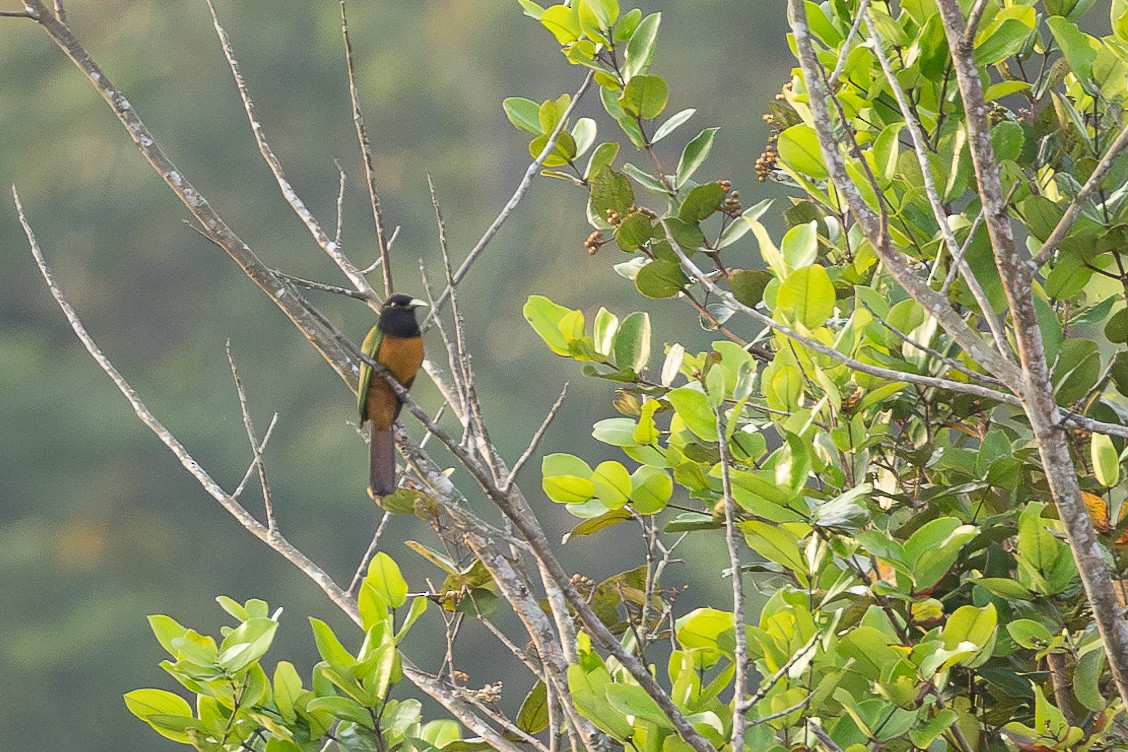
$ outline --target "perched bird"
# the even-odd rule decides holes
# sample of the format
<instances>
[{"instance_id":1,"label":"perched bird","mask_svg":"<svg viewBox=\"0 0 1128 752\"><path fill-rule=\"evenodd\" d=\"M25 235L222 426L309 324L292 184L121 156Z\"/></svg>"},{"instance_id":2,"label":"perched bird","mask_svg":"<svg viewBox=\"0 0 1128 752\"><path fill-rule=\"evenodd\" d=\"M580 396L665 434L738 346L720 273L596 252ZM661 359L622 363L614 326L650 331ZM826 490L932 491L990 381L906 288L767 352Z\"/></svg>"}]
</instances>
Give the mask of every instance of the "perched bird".
<instances>
[{"instance_id":1,"label":"perched bird","mask_svg":"<svg viewBox=\"0 0 1128 752\"><path fill-rule=\"evenodd\" d=\"M415 309L427 303L402 294L394 294L389 297L382 307L379 320L364 339L361 350L365 355L386 368L404 388L410 388L424 357L420 328L415 316ZM371 455L369 493L374 497L386 496L396 491L396 467L393 425L402 407L402 402L384 376L373 372L372 367L362 361L360 365L358 404L361 422L372 421L370 444Z\"/></svg>"}]
</instances>

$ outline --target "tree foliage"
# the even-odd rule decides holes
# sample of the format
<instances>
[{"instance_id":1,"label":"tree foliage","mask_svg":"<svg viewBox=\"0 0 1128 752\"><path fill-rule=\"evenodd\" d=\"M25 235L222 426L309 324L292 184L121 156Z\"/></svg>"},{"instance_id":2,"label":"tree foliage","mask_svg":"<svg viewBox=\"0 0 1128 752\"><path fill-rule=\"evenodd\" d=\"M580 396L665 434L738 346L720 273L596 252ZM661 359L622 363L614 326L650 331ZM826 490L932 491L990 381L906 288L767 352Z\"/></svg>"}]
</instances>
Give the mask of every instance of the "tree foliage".
<instances>
[{"instance_id":1,"label":"tree foliage","mask_svg":"<svg viewBox=\"0 0 1128 752\"><path fill-rule=\"evenodd\" d=\"M164 736L202 750L316 750L629 748L643 752L694 750L1084 750L1122 747L1128 674L1122 548L1128 541L1120 463L1128 436L1128 279L1122 255L1128 232L1128 131L1122 127L1128 90L1128 4L1112 2L1110 35L1092 36L1079 26L1093 1L940 0L788 2L797 69L765 116L776 131L756 170L791 191L782 208L764 200L746 208L735 181L708 162L717 128L687 129L695 110L665 113L671 91L661 71L661 13L621 7L617 0L580 0L548 7L519 0L573 65L585 70L606 116L572 119L579 96L507 98L504 113L528 137L534 171L575 185L593 231L583 245L635 286L635 302L610 301L591 316L539 294L526 300L523 315L551 352L608 384L610 409L591 434L619 454L597 464L564 452L541 458L540 489L579 520L569 536L606 541L641 529L647 559L601 583L565 575L514 480L537 442L509 469L493 449L475 401L457 307L448 346L463 440L453 439L410 399L407 406L462 464L511 524L509 539L468 510L464 494L408 438L398 437L418 485L385 501L388 513L414 514L433 524L443 549L408 542L443 573L442 586L411 589L388 554L373 556L357 592L321 585L361 628L355 653L320 619L311 622L321 661L307 684L285 660L269 675L262 666L279 620L261 601L219 603L239 623L214 640L161 615L151 619L154 635L174 659L161 664L197 701L152 688L129 693L126 706ZM532 688L512 719L496 709L500 688L467 689L458 675L454 636L467 617L490 623L504 601L532 639L528 650L501 638L533 675ZM663 576L675 553L710 535L725 539L732 600L685 612ZM448 632L447 652L437 675L425 674L405 659L399 646L433 602ZM715 337L703 352L677 342L688 334L654 332L648 309L657 298L685 301L685 320ZM419 702L401 698L408 678L462 721L424 720ZM351 353L310 336L345 378ZM544 599L531 597L523 561L536 568ZM754 615L746 587L766 596ZM457 306L449 261L446 296ZM270 522L255 534L278 543Z\"/></svg>"}]
</instances>

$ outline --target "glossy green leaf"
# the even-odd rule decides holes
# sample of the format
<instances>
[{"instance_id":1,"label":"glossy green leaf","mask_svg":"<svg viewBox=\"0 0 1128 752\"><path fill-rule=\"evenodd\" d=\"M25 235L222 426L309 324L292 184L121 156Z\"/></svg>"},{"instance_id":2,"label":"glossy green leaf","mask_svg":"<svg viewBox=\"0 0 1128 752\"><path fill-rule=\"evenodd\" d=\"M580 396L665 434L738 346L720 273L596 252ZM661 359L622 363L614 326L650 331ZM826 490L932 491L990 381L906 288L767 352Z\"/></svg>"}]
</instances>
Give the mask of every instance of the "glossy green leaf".
<instances>
[{"instance_id":1,"label":"glossy green leaf","mask_svg":"<svg viewBox=\"0 0 1128 752\"><path fill-rule=\"evenodd\" d=\"M693 116L697 112L692 107L681 111L669 117L655 132L651 139L651 144L656 144L670 134Z\"/></svg>"},{"instance_id":2,"label":"glossy green leaf","mask_svg":"<svg viewBox=\"0 0 1128 752\"><path fill-rule=\"evenodd\" d=\"M633 77L627 82L619 101L624 111L628 114L646 120L656 118L665 108L669 94L669 87L665 80L659 76L646 74Z\"/></svg>"},{"instance_id":3,"label":"glossy green leaf","mask_svg":"<svg viewBox=\"0 0 1128 752\"><path fill-rule=\"evenodd\" d=\"M614 350L616 365L621 369L629 369L637 373L641 373L648 363L650 354L651 327L649 314L644 312L634 312L627 316L621 323L615 337Z\"/></svg>"},{"instance_id":4,"label":"glossy green leaf","mask_svg":"<svg viewBox=\"0 0 1128 752\"><path fill-rule=\"evenodd\" d=\"M815 180L825 180L828 174L814 129L806 125L794 125L780 134L777 144L777 149L780 159L794 170Z\"/></svg>"},{"instance_id":5,"label":"glossy green leaf","mask_svg":"<svg viewBox=\"0 0 1128 752\"><path fill-rule=\"evenodd\" d=\"M654 514L665 508L673 493L673 482L667 472L658 468L645 465L636 470L631 477L631 486L630 499L635 510L641 514Z\"/></svg>"},{"instance_id":6,"label":"glossy green leaf","mask_svg":"<svg viewBox=\"0 0 1128 752\"><path fill-rule=\"evenodd\" d=\"M704 129L686 145L680 157L676 173L675 188L678 188L685 184L708 157L712 147L715 135L719 128L713 127Z\"/></svg>"},{"instance_id":7,"label":"glossy green leaf","mask_svg":"<svg viewBox=\"0 0 1128 752\"><path fill-rule=\"evenodd\" d=\"M511 97L503 100L503 108L507 117L512 124L519 129L535 135L541 135L545 132L541 129L539 115L540 105L529 99L518 97Z\"/></svg>"},{"instance_id":8,"label":"glossy green leaf","mask_svg":"<svg viewBox=\"0 0 1128 752\"><path fill-rule=\"evenodd\" d=\"M776 301L776 311L783 314L791 321L801 324L809 330L821 326L833 314L835 305L835 294L833 286L825 269L817 264L792 271L780 286Z\"/></svg>"},{"instance_id":9,"label":"glossy green leaf","mask_svg":"<svg viewBox=\"0 0 1128 752\"><path fill-rule=\"evenodd\" d=\"M715 415L707 397L702 391L689 387L683 387L670 391L665 397L672 404L678 416L693 433L700 438L707 441L718 441Z\"/></svg>"},{"instance_id":10,"label":"glossy green leaf","mask_svg":"<svg viewBox=\"0 0 1128 752\"><path fill-rule=\"evenodd\" d=\"M646 297L654 299L663 299L677 296L689 283L689 279L682 270L679 262L665 259L658 259L642 267L635 278L635 283L639 292Z\"/></svg>"},{"instance_id":11,"label":"glossy green leaf","mask_svg":"<svg viewBox=\"0 0 1128 752\"><path fill-rule=\"evenodd\" d=\"M555 304L545 296L534 295L529 297L523 309L524 318L555 354L566 356L570 354L570 344L559 328L559 324L567 314L572 313L571 309Z\"/></svg>"},{"instance_id":12,"label":"glossy green leaf","mask_svg":"<svg viewBox=\"0 0 1128 752\"><path fill-rule=\"evenodd\" d=\"M644 18L631 36L626 48L625 59L622 70L624 78L628 81L638 75L646 73L652 61L661 18L661 13L652 13Z\"/></svg>"},{"instance_id":13,"label":"glossy green leaf","mask_svg":"<svg viewBox=\"0 0 1128 752\"><path fill-rule=\"evenodd\" d=\"M1091 436L1091 458L1095 477L1099 483L1110 488L1117 486L1120 478L1120 466L1119 455L1110 436L1094 432Z\"/></svg>"},{"instance_id":14,"label":"glossy green leaf","mask_svg":"<svg viewBox=\"0 0 1128 752\"><path fill-rule=\"evenodd\" d=\"M391 608L399 608L405 603L408 590L408 585L403 577L397 564L391 557L381 551L374 556L369 565L365 581L370 584Z\"/></svg>"}]
</instances>

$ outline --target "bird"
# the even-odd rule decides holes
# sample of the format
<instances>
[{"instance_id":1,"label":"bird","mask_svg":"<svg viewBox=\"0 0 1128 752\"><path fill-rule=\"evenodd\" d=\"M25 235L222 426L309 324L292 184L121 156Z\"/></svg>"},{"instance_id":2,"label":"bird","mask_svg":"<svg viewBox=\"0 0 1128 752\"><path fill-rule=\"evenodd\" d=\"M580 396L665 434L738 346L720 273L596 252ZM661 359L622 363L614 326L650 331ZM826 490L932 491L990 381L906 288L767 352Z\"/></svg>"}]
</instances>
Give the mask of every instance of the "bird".
<instances>
[{"instance_id":1,"label":"bird","mask_svg":"<svg viewBox=\"0 0 1128 752\"><path fill-rule=\"evenodd\" d=\"M402 294L392 294L382 306L378 321L362 342L361 352L370 359L382 365L405 388L410 388L424 358L422 337L414 309L427 306L424 301ZM402 407L402 401L382 374L374 373L372 367L362 359L359 368L358 408L361 422L371 421L369 494L374 498L388 496L396 491L396 466L393 427Z\"/></svg>"}]
</instances>

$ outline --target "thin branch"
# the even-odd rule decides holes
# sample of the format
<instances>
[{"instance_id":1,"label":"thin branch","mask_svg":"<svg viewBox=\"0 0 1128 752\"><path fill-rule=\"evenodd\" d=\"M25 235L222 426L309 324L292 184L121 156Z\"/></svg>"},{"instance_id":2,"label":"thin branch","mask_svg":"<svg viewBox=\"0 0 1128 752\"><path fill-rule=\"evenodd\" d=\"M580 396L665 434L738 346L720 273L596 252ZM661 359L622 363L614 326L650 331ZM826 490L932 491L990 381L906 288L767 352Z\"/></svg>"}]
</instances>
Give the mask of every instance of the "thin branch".
<instances>
[{"instance_id":1,"label":"thin branch","mask_svg":"<svg viewBox=\"0 0 1128 752\"><path fill-rule=\"evenodd\" d=\"M742 700L736 706L737 712L744 712L753 707L765 697L768 693L791 669L798 661L802 660L818 641L821 636L817 630L808 640L806 644L795 653L770 677L761 683L756 692L751 697Z\"/></svg>"},{"instance_id":2,"label":"thin branch","mask_svg":"<svg viewBox=\"0 0 1128 752\"><path fill-rule=\"evenodd\" d=\"M56 18L60 21L60 23L66 24L67 22L66 12L64 7L63 0L54 0L54 10Z\"/></svg>"},{"instance_id":3,"label":"thin branch","mask_svg":"<svg viewBox=\"0 0 1128 752\"><path fill-rule=\"evenodd\" d=\"M949 367L958 371L973 379L998 386L1005 386L998 380L985 374L972 370L958 361L925 344L916 341L895 327L882 317L877 314L867 303L862 302L862 307L866 310L883 326L906 344L927 354L943 363Z\"/></svg>"},{"instance_id":4,"label":"thin branch","mask_svg":"<svg viewBox=\"0 0 1128 752\"><path fill-rule=\"evenodd\" d=\"M382 269L385 297L390 296L394 290L390 259L391 241L386 238L385 230L376 182L372 147L366 129L357 88L353 53L344 0L340 1L340 12L346 59L351 107L357 136L362 155L377 241L378 253Z\"/></svg>"},{"instance_id":5,"label":"thin branch","mask_svg":"<svg viewBox=\"0 0 1128 752\"><path fill-rule=\"evenodd\" d=\"M142 401L136 392L100 349L85 328L75 311L56 284L25 214L17 192L13 186L13 194L19 218L33 255L48 288L76 334L91 356L124 395L140 419L174 455L205 491L224 507L243 527L294 564L319 586L342 610L351 615L356 613L356 605L324 570L284 539L278 531L269 529L248 512L233 496L229 494L206 472L172 433L167 430Z\"/></svg>"},{"instance_id":6,"label":"thin branch","mask_svg":"<svg viewBox=\"0 0 1128 752\"><path fill-rule=\"evenodd\" d=\"M513 465L508 474L502 490L507 492L515 482L520 471L533 454L562 405L566 396L569 384L565 382L560 394L554 403L524 451Z\"/></svg>"},{"instance_id":7,"label":"thin branch","mask_svg":"<svg viewBox=\"0 0 1128 752\"><path fill-rule=\"evenodd\" d=\"M807 727L816 738L827 748L828 752L844 752L844 750L836 743L833 740L820 725L814 723L812 719L807 719Z\"/></svg>"},{"instance_id":8,"label":"thin branch","mask_svg":"<svg viewBox=\"0 0 1128 752\"><path fill-rule=\"evenodd\" d=\"M0 11L0 17L27 18L34 20L39 20L39 15L29 10L23 11Z\"/></svg>"},{"instance_id":9,"label":"thin branch","mask_svg":"<svg viewBox=\"0 0 1128 752\"><path fill-rule=\"evenodd\" d=\"M1062 243L1080 214L1084 204L1097 189L1117 158L1128 148L1128 126L1121 132L1106 152L1096 167L1072 201L1050 235L1032 260L1033 267L1039 268L1049 261Z\"/></svg>"},{"instance_id":10,"label":"thin branch","mask_svg":"<svg viewBox=\"0 0 1128 752\"><path fill-rule=\"evenodd\" d=\"M725 536L731 569L735 647L734 652L735 673L733 695L734 710L731 733L731 746L733 750L742 750L745 730L745 718L741 708L748 690L748 667L747 636L745 626L743 583L743 570L737 538L734 503L730 475L731 459L729 453L727 433L722 409L719 405L715 411L715 423L718 437L725 518Z\"/></svg>"},{"instance_id":11,"label":"thin branch","mask_svg":"<svg viewBox=\"0 0 1128 752\"><path fill-rule=\"evenodd\" d=\"M385 530L391 514L390 512L384 512L383 516L378 524L372 539L368 547L363 555L346 592L351 596L355 595L356 589L366 574L369 565L377 551L380 538Z\"/></svg>"},{"instance_id":12,"label":"thin branch","mask_svg":"<svg viewBox=\"0 0 1128 752\"><path fill-rule=\"evenodd\" d=\"M325 292L363 301L369 301L372 299L363 293L352 289L323 283L292 275L277 269L271 269L273 274L290 282L296 286L311 290Z\"/></svg>"},{"instance_id":13,"label":"thin branch","mask_svg":"<svg viewBox=\"0 0 1128 752\"><path fill-rule=\"evenodd\" d=\"M336 228L333 242L338 248L341 247L343 226L343 207L346 185L346 174L338 162L335 162L339 173L339 187L336 206Z\"/></svg>"},{"instance_id":14,"label":"thin branch","mask_svg":"<svg viewBox=\"0 0 1128 752\"><path fill-rule=\"evenodd\" d=\"M865 15L868 30L873 42L873 49L896 99L903 118L909 130L915 153L921 170L926 194L942 237L952 259L980 308L981 314L986 321L994 338L996 347L1003 358L1013 363L1005 330L983 289L960 253L960 246L951 228L933 176L926 143L919 123L904 91L894 73L884 49L883 41L868 11ZM936 263L940 262L938 253Z\"/></svg>"},{"instance_id":15,"label":"thin branch","mask_svg":"<svg viewBox=\"0 0 1128 752\"><path fill-rule=\"evenodd\" d=\"M978 28L980 22L990 0L976 0L975 4L969 14L963 36L964 43L969 45L973 44Z\"/></svg>"},{"instance_id":16,"label":"thin branch","mask_svg":"<svg viewBox=\"0 0 1128 752\"><path fill-rule=\"evenodd\" d=\"M276 530L277 526L270 487L263 458L255 432L249 410L247 398L232 355L229 338L224 345L234 384L236 388L246 434L252 450L253 458L252 462L258 473L267 520L268 530L272 532Z\"/></svg>"},{"instance_id":17,"label":"thin branch","mask_svg":"<svg viewBox=\"0 0 1128 752\"><path fill-rule=\"evenodd\" d=\"M205 0L211 13L213 24L234 79L259 151L275 178L281 192L292 209L305 225L316 243L333 261L371 305L375 307L378 297L361 272L341 251L338 243L328 237L317 220L303 202L287 179L281 163L266 140L262 124L257 115L256 109L227 34L219 21L213 0Z\"/></svg>"},{"instance_id":18,"label":"thin branch","mask_svg":"<svg viewBox=\"0 0 1128 752\"><path fill-rule=\"evenodd\" d=\"M478 257L492 241L501 227L516 209L531 186L533 179L542 167L544 162L555 149L557 139L593 80L594 72L589 71L568 107L562 115L555 129L550 133L544 148L527 169L513 194L501 211L463 261L453 275L453 282L456 286L464 277ZM436 316L451 294L452 287L448 286L439 297L423 325L425 329L432 317Z\"/></svg>"},{"instance_id":19,"label":"thin branch","mask_svg":"<svg viewBox=\"0 0 1128 752\"><path fill-rule=\"evenodd\" d=\"M355 391L357 378L357 367L347 352L334 341L333 330L307 306L298 290L285 280L273 274L251 249L224 221L205 198L188 180L157 144L154 137L122 92L116 88L69 29L49 13L41 0L24 0L25 5L56 44L68 57L102 97L125 128L141 153L202 227L207 238L237 263L245 275L285 313L346 384Z\"/></svg>"},{"instance_id":20,"label":"thin branch","mask_svg":"<svg viewBox=\"0 0 1128 752\"><path fill-rule=\"evenodd\" d=\"M829 79L831 85L835 85L843 72L853 43L860 29L861 24L868 14L868 8L871 0L863 0L860 4L853 23L845 41L842 46L836 65Z\"/></svg>"},{"instance_id":21,"label":"thin branch","mask_svg":"<svg viewBox=\"0 0 1128 752\"><path fill-rule=\"evenodd\" d=\"M253 458L239 484L231 494L233 498L238 499L242 494L246 486L250 479L255 473L257 466L256 462ZM264 452L275 427L278 422L279 413L274 413L262 440L258 445L257 451L260 455Z\"/></svg>"}]
</instances>

